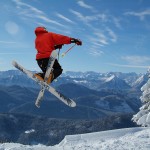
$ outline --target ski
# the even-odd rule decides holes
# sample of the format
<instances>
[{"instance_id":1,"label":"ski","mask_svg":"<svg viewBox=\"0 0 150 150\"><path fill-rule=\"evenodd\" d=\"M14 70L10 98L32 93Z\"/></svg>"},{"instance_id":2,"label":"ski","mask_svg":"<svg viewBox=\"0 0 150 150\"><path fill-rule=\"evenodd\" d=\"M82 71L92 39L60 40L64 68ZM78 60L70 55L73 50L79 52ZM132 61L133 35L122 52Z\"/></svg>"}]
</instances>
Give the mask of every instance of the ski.
<instances>
[{"instance_id":1,"label":"ski","mask_svg":"<svg viewBox=\"0 0 150 150\"><path fill-rule=\"evenodd\" d=\"M32 72L28 70L27 70L16 62L17 61L13 61L12 64L12 65L28 76L30 78L40 85L44 87L43 88L47 90L56 97L60 100L65 104L69 106L70 107L75 107L76 105L76 104L72 99L68 98L56 90L56 89L49 85L45 82L41 81L37 78L36 78Z\"/></svg>"},{"instance_id":2,"label":"ski","mask_svg":"<svg viewBox=\"0 0 150 150\"><path fill-rule=\"evenodd\" d=\"M47 68L44 79L44 82L48 82L47 81L51 72L53 68L52 68L54 63L57 56L57 51L55 51L57 50L53 51L49 59L48 65ZM42 85L41 88L41 89L35 102L35 104L39 109L40 105L40 104L44 96L45 89Z\"/></svg>"}]
</instances>

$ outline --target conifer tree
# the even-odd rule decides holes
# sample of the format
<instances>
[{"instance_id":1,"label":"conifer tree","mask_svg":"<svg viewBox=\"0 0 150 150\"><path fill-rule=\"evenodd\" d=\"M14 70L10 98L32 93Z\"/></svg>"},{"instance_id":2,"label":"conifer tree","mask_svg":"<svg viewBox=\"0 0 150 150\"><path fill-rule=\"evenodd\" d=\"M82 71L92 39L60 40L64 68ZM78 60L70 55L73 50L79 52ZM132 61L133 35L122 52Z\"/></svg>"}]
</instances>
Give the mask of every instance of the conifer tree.
<instances>
[{"instance_id":1,"label":"conifer tree","mask_svg":"<svg viewBox=\"0 0 150 150\"><path fill-rule=\"evenodd\" d=\"M142 86L141 91L143 92L141 97L140 98L143 105L142 106L140 109L140 110L137 114L133 116L132 120L138 124L138 125L150 127L150 78L149 78L146 84Z\"/></svg>"}]
</instances>

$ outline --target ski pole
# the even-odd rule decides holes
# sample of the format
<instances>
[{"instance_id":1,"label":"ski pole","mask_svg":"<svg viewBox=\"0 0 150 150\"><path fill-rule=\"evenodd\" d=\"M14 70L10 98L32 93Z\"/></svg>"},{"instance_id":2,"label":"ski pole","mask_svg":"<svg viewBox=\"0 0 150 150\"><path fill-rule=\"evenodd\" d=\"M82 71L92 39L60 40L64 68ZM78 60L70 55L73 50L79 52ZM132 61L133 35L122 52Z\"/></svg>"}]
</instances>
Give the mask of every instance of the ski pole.
<instances>
[{"instance_id":1,"label":"ski pole","mask_svg":"<svg viewBox=\"0 0 150 150\"><path fill-rule=\"evenodd\" d=\"M68 49L68 50L63 53L62 52L62 57L64 57L73 47L77 44L75 44Z\"/></svg>"}]
</instances>

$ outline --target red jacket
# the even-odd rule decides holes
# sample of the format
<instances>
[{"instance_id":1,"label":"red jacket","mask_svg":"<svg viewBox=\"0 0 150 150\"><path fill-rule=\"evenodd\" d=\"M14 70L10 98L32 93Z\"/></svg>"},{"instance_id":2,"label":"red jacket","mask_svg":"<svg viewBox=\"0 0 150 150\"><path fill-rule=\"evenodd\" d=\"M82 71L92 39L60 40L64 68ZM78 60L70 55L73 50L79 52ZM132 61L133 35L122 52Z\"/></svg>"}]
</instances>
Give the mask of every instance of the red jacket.
<instances>
[{"instance_id":1,"label":"red jacket","mask_svg":"<svg viewBox=\"0 0 150 150\"><path fill-rule=\"evenodd\" d=\"M36 37L35 42L35 47L37 50L37 52L36 59L49 58L53 50L55 50L54 46L58 45L69 44L71 43L71 37L66 36L50 32L49 32L42 27L37 27L35 30Z\"/></svg>"}]
</instances>

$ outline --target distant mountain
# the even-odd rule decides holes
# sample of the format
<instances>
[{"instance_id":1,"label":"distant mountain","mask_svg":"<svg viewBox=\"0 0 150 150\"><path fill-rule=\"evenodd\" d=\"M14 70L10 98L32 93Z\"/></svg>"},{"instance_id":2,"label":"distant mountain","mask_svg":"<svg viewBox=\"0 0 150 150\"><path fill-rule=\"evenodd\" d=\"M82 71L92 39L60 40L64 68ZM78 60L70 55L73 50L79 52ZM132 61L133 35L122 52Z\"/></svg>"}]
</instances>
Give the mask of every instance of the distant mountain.
<instances>
[{"instance_id":1,"label":"distant mountain","mask_svg":"<svg viewBox=\"0 0 150 150\"><path fill-rule=\"evenodd\" d=\"M7 87L1 86L0 91L1 100L0 101L0 112L3 113L23 113L35 115L41 115L50 117L55 118L81 119L94 119L101 118L112 115L137 112L137 111L141 104L139 99L127 96L126 97L126 93L120 93L120 91L110 90L104 90L98 91L92 90L80 85L74 84L65 84L60 86L56 89L58 90L67 96L74 99L77 103L77 107L73 108L68 107L48 92L45 93L45 96L40 108L40 109L36 108L34 104L38 93L37 89L15 86Z\"/></svg>"},{"instance_id":2,"label":"distant mountain","mask_svg":"<svg viewBox=\"0 0 150 150\"><path fill-rule=\"evenodd\" d=\"M138 78L137 79L134 83L133 81L133 87L137 89L141 88L146 82L146 80L147 82L149 78L149 74L146 74L142 75Z\"/></svg>"},{"instance_id":3,"label":"distant mountain","mask_svg":"<svg viewBox=\"0 0 150 150\"><path fill-rule=\"evenodd\" d=\"M47 91L45 93L40 109L36 108L34 104L40 89L40 86L19 71L17 70L10 70L12 71L0 72L0 113L4 113L0 117L0 141L5 141L3 140L18 142L25 144L33 144L40 143L48 145L56 144L63 139L66 134L75 134L98 131L102 130L134 126L129 115L136 113L141 105L140 99L139 98L141 94L139 90L142 85L147 80L146 75L116 73L110 72L111 73L81 72L66 72L59 78L57 82L53 82L52 85L60 92L76 101L78 107L72 108L68 107ZM49 119L54 118L56 119Z\"/></svg>"},{"instance_id":4,"label":"distant mountain","mask_svg":"<svg viewBox=\"0 0 150 150\"><path fill-rule=\"evenodd\" d=\"M147 82L148 78L148 74L144 74L128 73L115 72L101 73L94 72L90 71L92 72L66 72L62 74L58 81L53 83L53 86L57 87L63 84L69 83L74 83L85 86L86 87L90 89L96 90L98 91L104 88L105 89L120 89L124 90L135 89L139 90L143 84ZM17 70L11 70L7 71L1 71L0 74L0 85L10 86L14 85L18 85L22 87L26 87L39 88L40 86L26 76L24 74Z\"/></svg>"},{"instance_id":5,"label":"distant mountain","mask_svg":"<svg viewBox=\"0 0 150 150\"><path fill-rule=\"evenodd\" d=\"M0 90L0 112L10 112L8 111L15 107L19 106L21 103L21 102L12 96L10 95L9 94L7 91L4 91Z\"/></svg>"},{"instance_id":6,"label":"distant mountain","mask_svg":"<svg viewBox=\"0 0 150 150\"><path fill-rule=\"evenodd\" d=\"M111 89L109 88L114 89L119 89L120 90L129 89L132 87L126 83L123 79L121 79L115 75L112 75L108 78L104 79L103 83L100 85L99 89L105 88L106 89Z\"/></svg>"},{"instance_id":7,"label":"distant mountain","mask_svg":"<svg viewBox=\"0 0 150 150\"><path fill-rule=\"evenodd\" d=\"M37 87L37 85L34 81L30 79L25 75L21 72L17 70L11 70L7 71L1 71L0 74L0 85L8 86L17 85L23 87Z\"/></svg>"},{"instance_id":8,"label":"distant mountain","mask_svg":"<svg viewBox=\"0 0 150 150\"><path fill-rule=\"evenodd\" d=\"M62 84L57 87L58 90L63 93L69 96L70 97L74 98L77 97L85 96L90 95L97 95L99 92L88 88L82 85L81 85L74 83L68 83L66 84Z\"/></svg>"},{"instance_id":9,"label":"distant mountain","mask_svg":"<svg viewBox=\"0 0 150 150\"><path fill-rule=\"evenodd\" d=\"M46 92L40 109L37 109L34 104L38 94L40 86L33 81L17 70L9 70L11 71L0 72L0 94L1 98L0 103L0 111L2 113L12 112L13 113L25 113L37 115L41 115L55 118L59 118L90 119L94 119L108 116L120 113L132 113L137 112L141 104L139 98L141 94L139 90L141 86L145 83L148 78L148 74L142 75L138 75L134 73L127 74L114 72L105 73L87 72L66 72L59 78L57 82L53 82L52 85L58 90L67 96L74 99L77 103L77 107L73 109L68 107L61 102L55 97L48 92ZM130 79L130 85L126 81Z\"/></svg>"}]
</instances>

